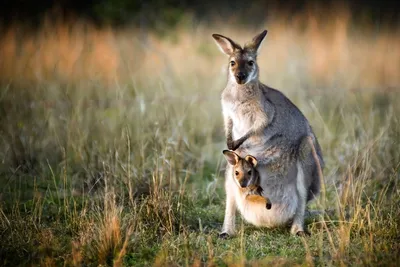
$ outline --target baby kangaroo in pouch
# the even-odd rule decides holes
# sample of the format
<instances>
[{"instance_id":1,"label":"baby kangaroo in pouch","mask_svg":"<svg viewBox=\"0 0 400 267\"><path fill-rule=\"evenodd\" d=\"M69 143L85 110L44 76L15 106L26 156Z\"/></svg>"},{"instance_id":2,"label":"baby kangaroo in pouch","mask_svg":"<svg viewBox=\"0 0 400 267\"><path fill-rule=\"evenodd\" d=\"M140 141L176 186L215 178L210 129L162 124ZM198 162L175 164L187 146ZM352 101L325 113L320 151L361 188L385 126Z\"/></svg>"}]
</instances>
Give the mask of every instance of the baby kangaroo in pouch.
<instances>
[{"instance_id":1,"label":"baby kangaroo in pouch","mask_svg":"<svg viewBox=\"0 0 400 267\"><path fill-rule=\"evenodd\" d=\"M223 153L228 161L225 176L226 201L224 222L221 235L227 236L235 234L235 223L236 209L240 212L244 219L256 226L273 227L291 223L291 233L300 235L305 233L304 226L304 216L307 202L316 197L320 190L320 179L324 163L320 146L310 124L302 113L283 93L264 84L259 81L259 68L257 62L260 46L267 34L265 29L243 47L229 38L219 34L212 35L219 49L228 56L228 75L227 84L221 95L221 101L227 146L230 151ZM255 189L253 196L263 197L273 203L269 210L259 203L243 196L243 187L254 186L263 190ZM251 175L247 174L241 178L238 168L250 164L257 173L257 182L246 181ZM235 179L238 170L240 179Z\"/></svg>"},{"instance_id":2,"label":"baby kangaroo in pouch","mask_svg":"<svg viewBox=\"0 0 400 267\"><path fill-rule=\"evenodd\" d=\"M271 201L266 197L262 196L263 189L259 184L260 180L259 173L255 168L257 164L257 160L252 155L248 155L244 158L239 157L234 151L224 150L223 153L228 163L233 166L234 170L234 179L236 180L238 187L240 187L242 193L246 198L248 200L252 202L265 204L266 209L271 209Z\"/></svg>"}]
</instances>

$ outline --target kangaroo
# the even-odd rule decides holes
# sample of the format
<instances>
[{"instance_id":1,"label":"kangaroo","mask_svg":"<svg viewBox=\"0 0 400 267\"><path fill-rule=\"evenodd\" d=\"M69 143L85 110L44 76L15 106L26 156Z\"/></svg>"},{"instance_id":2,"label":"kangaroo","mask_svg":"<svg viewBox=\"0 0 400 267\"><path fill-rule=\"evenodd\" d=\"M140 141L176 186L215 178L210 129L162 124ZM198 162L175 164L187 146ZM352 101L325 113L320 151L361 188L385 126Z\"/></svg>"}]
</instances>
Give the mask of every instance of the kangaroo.
<instances>
[{"instance_id":1,"label":"kangaroo","mask_svg":"<svg viewBox=\"0 0 400 267\"><path fill-rule=\"evenodd\" d=\"M241 192L233 178L233 166L227 165L225 176L226 206L223 227L220 236L224 237L235 234L235 222L236 208L240 211L245 220L257 226L272 227L291 223L291 233L299 235L307 233L304 229L304 215L307 202L313 199L320 192L320 174L324 166L322 152L316 137L308 121L302 113L283 93L264 84L259 81L259 68L257 64L257 57L261 43L267 34L266 29L242 47L229 38L219 34L212 35L217 45L223 53L229 56L228 75L227 84L221 95L221 100L226 138L228 149L235 151L241 157L251 155L257 158L258 163L256 168L260 176L260 185L263 189L262 196L268 196L273 204L269 210L262 206L246 199L240 198Z\"/></svg>"},{"instance_id":2,"label":"kangaroo","mask_svg":"<svg viewBox=\"0 0 400 267\"><path fill-rule=\"evenodd\" d=\"M271 209L271 201L267 198L262 196L263 188L258 184L260 183L259 174L255 168L257 164L257 159L250 155L248 155L244 158L239 157L234 151L224 150L223 153L228 163L233 166L234 170L234 177L237 185L240 189L241 197L255 203L260 203L264 205L267 209Z\"/></svg>"}]
</instances>

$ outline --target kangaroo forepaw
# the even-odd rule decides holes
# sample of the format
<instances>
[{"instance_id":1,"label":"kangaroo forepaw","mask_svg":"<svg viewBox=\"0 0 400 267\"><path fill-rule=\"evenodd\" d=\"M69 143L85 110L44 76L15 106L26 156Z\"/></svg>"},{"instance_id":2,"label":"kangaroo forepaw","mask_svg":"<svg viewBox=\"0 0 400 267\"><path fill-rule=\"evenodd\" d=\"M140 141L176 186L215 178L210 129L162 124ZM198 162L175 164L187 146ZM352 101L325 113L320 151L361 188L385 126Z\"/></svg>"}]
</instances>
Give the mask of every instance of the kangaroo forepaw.
<instances>
[{"instance_id":1,"label":"kangaroo forepaw","mask_svg":"<svg viewBox=\"0 0 400 267\"><path fill-rule=\"evenodd\" d=\"M238 149L243 143L245 140L246 139L239 139L235 141L233 141L233 146L232 150L234 150L234 151Z\"/></svg>"},{"instance_id":2,"label":"kangaroo forepaw","mask_svg":"<svg viewBox=\"0 0 400 267\"><path fill-rule=\"evenodd\" d=\"M228 149L234 151L235 150L234 147L235 147L234 142L233 140L229 140L228 139L227 144Z\"/></svg>"}]
</instances>

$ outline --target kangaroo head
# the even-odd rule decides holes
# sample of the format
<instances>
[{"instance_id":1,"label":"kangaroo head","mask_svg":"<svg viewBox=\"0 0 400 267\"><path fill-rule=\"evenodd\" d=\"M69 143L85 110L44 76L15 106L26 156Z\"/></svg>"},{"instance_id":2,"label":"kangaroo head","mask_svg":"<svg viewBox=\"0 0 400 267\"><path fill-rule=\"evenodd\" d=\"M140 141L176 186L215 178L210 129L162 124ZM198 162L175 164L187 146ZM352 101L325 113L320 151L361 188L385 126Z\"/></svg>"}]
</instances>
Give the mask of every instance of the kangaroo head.
<instances>
[{"instance_id":1,"label":"kangaroo head","mask_svg":"<svg viewBox=\"0 0 400 267\"><path fill-rule=\"evenodd\" d=\"M256 61L259 48L267 33L267 30L265 30L254 37L251 42L247 43L243 48L238 44L229 38L219 34L213 34L212 36L220 49L224 53L229 56L229 79L236 82L238 84L245 84L254 81L258 80L259 69Z\"/></svg>"},{"instance_id":2,"label":"kangaroo head","mask_svg":"<svg viewBox=\"0 0 400 267\"><path fill-rule=\"evenodd\" d=\"M234 169L234 176L237 183L240 187L244 188L249 186L253 186L254 184L259 182L258 179L258 173L256 169L257 161L254 157L249 155L244 158L242 158L234 152L229 150L224 150L223 153L225 157L229 164L233 165Z\"/></svg>"}]
</instances>

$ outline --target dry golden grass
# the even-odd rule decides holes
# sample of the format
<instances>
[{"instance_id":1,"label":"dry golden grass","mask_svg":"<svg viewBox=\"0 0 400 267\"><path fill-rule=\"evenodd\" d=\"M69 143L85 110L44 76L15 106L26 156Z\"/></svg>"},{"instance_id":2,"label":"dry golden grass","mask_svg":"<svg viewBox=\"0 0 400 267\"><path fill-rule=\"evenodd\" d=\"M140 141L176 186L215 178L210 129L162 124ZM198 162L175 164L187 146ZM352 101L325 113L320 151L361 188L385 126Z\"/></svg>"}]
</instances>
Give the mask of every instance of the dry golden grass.
<instances>
[{"instance_id":1,"label":"dry golden grass","mask_svg":"<svg viewBox=\"0 0 400 267\"><path fill-rule=\"evenodd\" d=\"M305 83L312 87L328 85L353 89L371 88L394 89L400 82L400 27L395 30L375 29L373 25L357 25L351 20L351 16L346 8L339 6L330 11L322 10L314 10L295 16L276 16L257 28L252 30L239 26L234 27L222 21L215 23L213 29L200 25L183 25L163 38L158 37L150 32L143 33L133 28L121 29L97 28L87 22L59 20L53 24L48 18L36 33L25 31L17 25L9 28L1 40L0 62L0 77L2 81L16 83L47 82L84 83L91 79L107 84L121 83L133 80L147 81L153 77L166 77L173 74L183 79L189 75L204 79L209 72L215 73L224 63L223 59L214 48L210 37L212 33L217 32L230 36L241 43L248 40L263 27L269 30L266 41L259 59L263 72L262 76L275 86L295 86L299 83ZM290 76L300 76L302 81L297 80ZM324 17L318 14L323 11Z\"/></svg>"}]
</instances>

